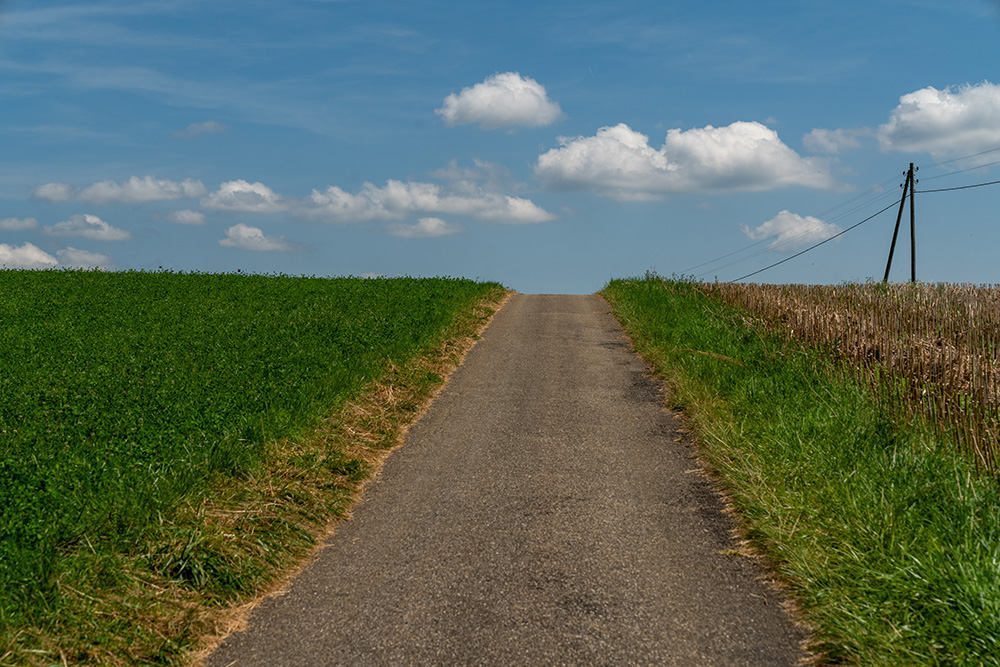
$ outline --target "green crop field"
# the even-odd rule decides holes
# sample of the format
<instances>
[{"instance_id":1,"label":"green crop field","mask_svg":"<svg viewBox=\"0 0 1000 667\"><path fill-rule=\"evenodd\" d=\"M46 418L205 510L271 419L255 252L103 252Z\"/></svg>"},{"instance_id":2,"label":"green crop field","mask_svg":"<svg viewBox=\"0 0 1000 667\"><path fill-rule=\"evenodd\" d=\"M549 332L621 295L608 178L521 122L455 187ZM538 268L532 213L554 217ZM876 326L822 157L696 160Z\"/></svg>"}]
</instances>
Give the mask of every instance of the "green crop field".
<instances>
[{"instance_id":1,"label":"green crop field","mask_svg":"<svg viewBox=\"0 0 1000 667\"><path fill-rule=\"evenodd\" d=\"M180 629L154 628L143 638L124 632L115 623L129 623L129 589L145 581L155 588L178 582L194 589L241 591L248 585L238 577L241 565L231 553L212 560L196 521L182 530L174 524L180 507L193 507L209 488L225 489L253 476L265 463L269 443L304 437L321 419L357 396L367 386L441 344L449 325L483 299L503 291L499 285L455 279L331 279L267 276L85 271L0 271L0 663L23 661L50 664L66 660L116 662L167 660L178 652ZM355 478L361 463L327 451L322 457L331 473ZM141 651L115 659L114 641L146 645ZM121 604L108 607L100 597L107 589ZM85 627L102 614L111 620ZM64 634L84 625L71 641ZM426 372L428 382L441 380Z\"/></svg>"},{"instance_id":2,"label":"green crop field","mask_svg":"<svg viewBox=\"0 0 1000 667\"><path fill-rule=\"evenodd\" d=\"M860 364L839 345L805 343L745 310L728 304L713 286L647 277L613 281L602 291L641 352L668 382L673 406L687 413L703 444L699 451L719 478L751 542L768 560L816 633L814 648L832 664L913 666L918 665L1000 665L1000 488L994 468L984 466L977 451L952 438L921 410L899 410L897 401L880 399L881 388L873 386L871 365Z\"/></svg>"}]
</instances>

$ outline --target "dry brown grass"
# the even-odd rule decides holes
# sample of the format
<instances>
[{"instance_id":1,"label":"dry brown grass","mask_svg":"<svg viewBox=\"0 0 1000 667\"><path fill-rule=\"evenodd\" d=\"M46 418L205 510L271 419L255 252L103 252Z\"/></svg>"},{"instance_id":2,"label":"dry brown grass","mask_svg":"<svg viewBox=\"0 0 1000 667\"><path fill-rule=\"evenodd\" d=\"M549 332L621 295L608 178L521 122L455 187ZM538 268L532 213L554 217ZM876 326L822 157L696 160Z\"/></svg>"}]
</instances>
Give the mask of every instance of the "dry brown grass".
<instances>
[{"instance_id":1,"label":"dry brown grass","mask_svg":"<svg viewBox=\"0 0 1000 667\"><path fill-rule=\"evenodd\" d=\"M309 437L301 441L276 443L271 465L247 485L235 502L224 502L213 508L213 521L220 528L252 545L257 522L269 523L277 515L297 514L296 528L306 534L309 548L301 549L274 570L268 581L245 598L220 609L211 609L202 622L204 628L190 659L198 665L226 636L243 628L251 610L267 596L281 593L343 521L350 519L350 508L361 499L365 484L375 476L393 449L403 443L406 431L427 409L500 308L506 303L512 293L499 291L476 305L464 320L455 323L438 349L403 368L391 366L383 377L371 383L361 395L329 416ZM304 457L316 461L305 468L301 463Z\"/></svg>"},{"instance_id":2,"label":"dry brown grass","mask_svg":"<svg viewBox=\"0 0 1000 667\"><path fill-rule=\"evenodd\" d=\"M993 286L910 284L852 284L836 286L712 284L703 289L800 339L833 348L837 354L855 362L892 412L910 415L920 412L928 417L938 430L957 439L984 470L997 471L1000 442L1000 288Z\"/></svg>"}]
</instances>

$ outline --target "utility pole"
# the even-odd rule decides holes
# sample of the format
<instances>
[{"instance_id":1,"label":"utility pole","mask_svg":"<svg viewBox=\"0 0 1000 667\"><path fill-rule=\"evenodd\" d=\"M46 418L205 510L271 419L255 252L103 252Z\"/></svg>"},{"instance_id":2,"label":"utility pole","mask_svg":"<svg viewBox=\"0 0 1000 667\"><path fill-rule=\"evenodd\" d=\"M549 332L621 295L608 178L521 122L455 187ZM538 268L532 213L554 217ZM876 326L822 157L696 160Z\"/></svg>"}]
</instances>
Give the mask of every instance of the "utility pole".
<instances>
[{"instance_id":1,"label":"utility pole","mask_svg":"<svg viewBox=\"0 0 1000 667\"><path fill-rule=\"evenodd\" d=\"M911 282L916 283L916 254L915 231L914 192L915 194L915 171L914 164L910 162L908 175L910 187L910 221L911 243Z\"/></svg>"},{"instance_id":2,"label":"utility pole","mask_svg":"<svg viewBox=\"0 0 1000 667\"><path fill-rule=\"evenodd\" d=\"M913 203L915 188L915 171L914 164L910 163L902 189L902 195L899 207L883 281L888 283L888 280L904 208L908 193L910 200L911 259L911 283L916 281L915 222L915 214Z\"/></svg>"}]
</instances>

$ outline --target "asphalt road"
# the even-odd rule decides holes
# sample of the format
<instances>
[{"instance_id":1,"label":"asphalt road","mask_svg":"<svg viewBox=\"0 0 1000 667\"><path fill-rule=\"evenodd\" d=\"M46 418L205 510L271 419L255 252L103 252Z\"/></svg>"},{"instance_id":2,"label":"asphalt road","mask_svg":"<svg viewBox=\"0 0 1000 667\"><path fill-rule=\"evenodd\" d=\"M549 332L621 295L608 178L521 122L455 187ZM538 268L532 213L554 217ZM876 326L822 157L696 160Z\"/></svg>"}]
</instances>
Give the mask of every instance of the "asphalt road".
<instances>
[{"instance_id":1,"label":"asphalt road","mask_svg":"<svg viewBox=\"0 0 1000 667\"><path fill-rule=\"evenodd\" d=\"M267 599L253 613L247 631L230 636L208 659L209 666L462 664L517 665L794 665L806 655L798 648L806 635L788 619L774 590L764 584L757 561L732 554L731 522L693 459L693 451L678 432L679 419L663 409L661 392L630 348L601 299L593 296L516 295L503 308L428 412L408 433L406 444L393 453L355 512L284 594Z\"/></svg>"}]
</instances>

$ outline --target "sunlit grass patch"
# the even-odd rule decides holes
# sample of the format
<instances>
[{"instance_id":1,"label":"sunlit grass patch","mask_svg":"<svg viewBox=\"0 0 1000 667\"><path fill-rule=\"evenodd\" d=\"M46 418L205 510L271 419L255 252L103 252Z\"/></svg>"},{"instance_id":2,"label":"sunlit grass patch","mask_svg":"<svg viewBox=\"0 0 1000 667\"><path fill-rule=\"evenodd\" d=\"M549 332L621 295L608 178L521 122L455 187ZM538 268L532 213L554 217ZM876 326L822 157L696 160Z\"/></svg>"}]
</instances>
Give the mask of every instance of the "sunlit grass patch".
<instances>
[{"instance_id":1,"label":"sunlit grass patch","mask_svg":"<svg viewBox=\"0 0 1000 667\"><path fill-rule=\"evenodd\" d=\"M455 352L490 314L504 291L499 285L452 279L327 279L272 276L0 271L0 560L0 660L42 665L66 662L139 663L174 661L217 621L215 609L254 597L283 568L308 551L329 521L345 511L358 485L378 462L374 452L391 444L455 359Z\"/></svg>"},{"instance_id":2,"label":"sunlit grass patch","mask_svg":"<svg viewBox=\"0 0 1000 667\"><path fill-rule=\"evenodd\" d=\"M640 351L670 383L672 403L689 414L701 437L701 451L736 509L748 538L770 561L816 631L814 648L835 664L884 665L1000 665L1000 489L994 476L976 470L976 462L924 420L900 420L873 391L867 378L826 349L814 348L754 323L746 314L715 299L703 286L648 276L640 279L612 281L603 292Z\"/></svg>"}]
</instances>

